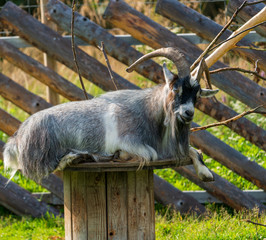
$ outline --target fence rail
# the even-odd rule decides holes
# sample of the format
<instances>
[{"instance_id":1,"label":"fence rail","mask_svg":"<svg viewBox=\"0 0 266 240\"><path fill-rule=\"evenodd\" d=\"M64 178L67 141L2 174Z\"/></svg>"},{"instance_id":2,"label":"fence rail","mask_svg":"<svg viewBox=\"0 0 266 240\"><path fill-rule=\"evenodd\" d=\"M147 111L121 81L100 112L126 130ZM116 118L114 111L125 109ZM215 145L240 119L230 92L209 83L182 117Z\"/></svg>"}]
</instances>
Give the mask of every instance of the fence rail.
<instances>
[{"instance_id":1,"label":"fence rail","mask_svg":"<svg viewBox=\"0 0 266 240\"><path fill-rule=\"evenodd\" d=\"M0 40L4 40L18 48L22 48L33 47L29 43L17 36L11 36L9 37L0 37ZM194 44L208 44L209 42L205 40L193 33L179 33L181 34L177 34L177 36L182 37L190 42ZM251 31L245 38L252 42L266 42L266 38L261 36L254 31ZM129 35L117 35L116 37L126 42L131 45L145 45L131 36ZM75 41L77 45L82 46L90 45L88 43L82 40L77 37L75 37ZM71 39L71 35L67 35L63 38L70 39Z\"/></svg>"}]
</instances>

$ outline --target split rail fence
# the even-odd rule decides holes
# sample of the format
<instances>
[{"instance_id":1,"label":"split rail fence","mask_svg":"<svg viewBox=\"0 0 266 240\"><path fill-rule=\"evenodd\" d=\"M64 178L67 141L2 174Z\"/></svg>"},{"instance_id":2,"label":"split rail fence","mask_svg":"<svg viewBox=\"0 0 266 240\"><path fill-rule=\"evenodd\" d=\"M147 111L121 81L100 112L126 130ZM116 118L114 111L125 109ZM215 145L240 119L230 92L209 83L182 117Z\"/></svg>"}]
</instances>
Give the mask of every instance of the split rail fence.
<instances>
[{"instance_id":1,"label":"split rail fence","mask_svg":"<svg viewBox=\"0 0 266 240\"><path fill-rule=\"evenodd\" d=\"M110 0L103 17L115 26L127 32L131 36L114 36L105 29L76 12L74 33L77 38L77 45L91 45L96 47L100 46L100 42L104 41L106 53L124 64L129 65L143 55L131 45L138 44L144 44L154 49L172 46L180 48L185 54L190 64L200 55L201 51L196 44L211 40L218 33L222 26L175 0L157 0L156 12L183 26L187 29L197 34L175 34L130 6L122 0ZM234 185L213 172L216 181L207 183L200 181L191 165L172 169L204 189L206 193L199 192L195 193L183 192L175 188L170 184L154 174L155 196L156 201L166 205L170 204L182 213L193 211L200 214L206 211L203 202L222 202L237 210L258 207L261 211L266 209L262 202L266 202L266 170L258 164L226 144L207 131L200 131L191 135L191 144L200 149L204 153L262 189L254 192L242 191ZM3 27L12 31L18 37L8 37L0 38L0 57L6 60L46 85L55 93L61 95L71 101L83 100L83 94L82 90L49 67L42 64L22 52L19 48L34 46L55 60L76 72L69 36L63 37L57 32L33 17L11 2L7 2L0 12L0 22ZM0 175L0 204L19 215L30 214L37 217L43 215L47 210L56 215L60 214L58 210L45 203L60 204L63 200L63 184L60 178L52 174L48 178L42 181L41 185L52 193L32 194L12 182L4 188L7 179ZM266 89L239 73L227 71L219 74L212 75L212 81L215 86L250 107L255 107L266 103ZM51 103L27 90L9 77L0 73L0 95L7 101L11 102L29 114L51 107ZM77 47L77 53L81 75L88 80L106 91L115 90L107 69L104 65ZM226 126L260 148L266 151L266 131L244 117ZM48 0L46 7L46 16L61 29L70 32L71 8L57 0ZM235 116L236 112L221 102L205 99L201 99L196 107L204 113L219 121ZM160 83L162 78L162 67L154 61L150 60L136 67L137 73L156 83ZM10 136L19 128L20 121L4 110L0 108L0 130ZM258 63L259 68L266 72L266 52L242 49L233 49L234 53L246 60L252 62L257 59L262 59ZM118 89L138 89L138 87L114 72L114 76ZM254 32L239 43L246 46L252 44L252 40L264 42L266 38ZM223 62L217 62L213 68L227 67ZM0 141L0 159L2 156L4 142ZM225 37L230 35L230 31L226 30ZM193 122L192 127L199 126Z\"/></svg>"}]
</instances>

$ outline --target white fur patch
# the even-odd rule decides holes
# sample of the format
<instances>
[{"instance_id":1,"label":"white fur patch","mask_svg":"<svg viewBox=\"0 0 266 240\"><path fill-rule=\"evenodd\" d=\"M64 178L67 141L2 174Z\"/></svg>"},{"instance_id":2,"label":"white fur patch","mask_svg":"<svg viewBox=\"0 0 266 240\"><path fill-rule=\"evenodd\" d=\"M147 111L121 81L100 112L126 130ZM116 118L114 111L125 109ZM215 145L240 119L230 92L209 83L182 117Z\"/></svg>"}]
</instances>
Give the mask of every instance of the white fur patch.
<instances>
[{"instance_id":1,"label":"white fur patch","mask_svg":"<svg viewBox=\"0 0 266 240\"><path fill-rule=\"evenodd\" d=\"M115 114L114 114L116 106L117 105L113 104L111 105L110 105L107 112L106 112L104 116L105 136L105 152L108 154L112 154L119 150L123 152L124 152L125 157L132 156L137 156L141 158L145 161L153 160L157 160L158 159L157 152L151 147L147 145L135 144L131 144L124 140L119 138L118 131L118 125Z\"/></svg>"},{"instance_id":2,"label":"white fur patch","mask_svg":"<svg viewBox=\"0 0 266 240\"><path fill-rule=\"evenodd\" d=\"M111 104L108 109L106 113L104 114L104 118L105 136L105 152L108 153L114 153L118 148L118 132L116 116L115 117L114 111L116 106L115 104Z\"/></svg>"}]
</instances>

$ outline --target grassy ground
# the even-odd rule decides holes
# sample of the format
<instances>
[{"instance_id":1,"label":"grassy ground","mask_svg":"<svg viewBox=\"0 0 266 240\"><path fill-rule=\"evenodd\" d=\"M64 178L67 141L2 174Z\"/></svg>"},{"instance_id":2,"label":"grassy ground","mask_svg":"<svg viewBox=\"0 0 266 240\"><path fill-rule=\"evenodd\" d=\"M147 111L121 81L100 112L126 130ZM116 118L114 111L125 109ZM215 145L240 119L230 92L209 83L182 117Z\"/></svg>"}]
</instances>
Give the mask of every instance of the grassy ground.
<instances>
[{"instance_id":1,"label":"grassy ground","mask_svg":"<svg viewBox=\"0 0 266 240\"><path fill-rule=\"evenodd\" d=\"M192 216L182 216L178 213L167 209L159 205L156 205L156 239L160 239L171 240L175 239L194 240L235 239L243 240L244 239L266 239L266 227L256 225L246 222L247 219L257 223L266 223L266 215L258 217L257 211L236 213L222 207L218 207L213 205L208 205L209 215L200 217ZM51 216L39 219L28 217L17 217L6 210L0 207L1 218L0 216L0 240L11 240L15 239L20 240L49 240L64 239L64 222L62 218L55 218Z\"/></svg>"}]
</instances>

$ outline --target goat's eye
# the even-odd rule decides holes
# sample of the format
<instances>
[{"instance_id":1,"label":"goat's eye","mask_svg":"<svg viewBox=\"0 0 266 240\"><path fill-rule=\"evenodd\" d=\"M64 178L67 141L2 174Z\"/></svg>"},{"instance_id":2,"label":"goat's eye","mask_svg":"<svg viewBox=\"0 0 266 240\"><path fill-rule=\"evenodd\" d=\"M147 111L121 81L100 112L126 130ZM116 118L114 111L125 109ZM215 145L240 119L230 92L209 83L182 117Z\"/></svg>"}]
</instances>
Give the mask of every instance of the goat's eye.
<instances>
[{"instance_id":1,"label":"goat's eye","mask_svg":"<svg viewBox=\"0 0 266 240\"><path fill-rule=\"evenodd\" d=\"M173 91L174 93L179 95L179 97L182 93L182 91L181 87L177 87L179 88L174 88Z\"/></svg>"}]
</instances>

